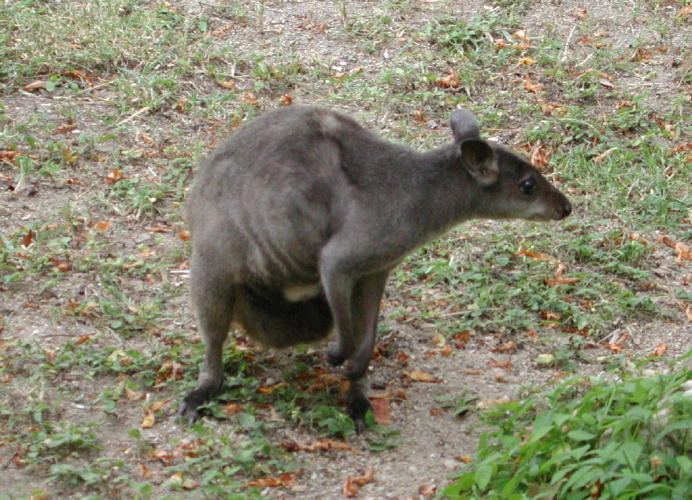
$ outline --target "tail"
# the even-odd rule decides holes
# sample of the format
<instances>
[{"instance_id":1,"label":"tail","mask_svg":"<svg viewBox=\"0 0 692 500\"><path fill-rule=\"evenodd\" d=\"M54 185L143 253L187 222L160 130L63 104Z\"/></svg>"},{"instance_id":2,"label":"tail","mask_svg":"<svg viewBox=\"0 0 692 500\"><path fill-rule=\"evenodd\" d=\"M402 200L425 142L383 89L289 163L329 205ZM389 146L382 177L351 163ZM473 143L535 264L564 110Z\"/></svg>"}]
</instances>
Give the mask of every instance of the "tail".
<instances>
[{"instance_id":1,"label":"tail","mask_svg":"<svg viewBox=\"0 0 692 500\"><path fill-rule=\"evenodd\" d=\"M299 302L291 302L285 299L280 292L254 288L244 285L239 290L234 308L234 319L242 325L248 335L262 344L270 347L281 348L292 346L297 344L314 342L325 338L330 332L333 326L333 320L331 311L325 297L321 295Z\"/></svg>"}]
</instances>

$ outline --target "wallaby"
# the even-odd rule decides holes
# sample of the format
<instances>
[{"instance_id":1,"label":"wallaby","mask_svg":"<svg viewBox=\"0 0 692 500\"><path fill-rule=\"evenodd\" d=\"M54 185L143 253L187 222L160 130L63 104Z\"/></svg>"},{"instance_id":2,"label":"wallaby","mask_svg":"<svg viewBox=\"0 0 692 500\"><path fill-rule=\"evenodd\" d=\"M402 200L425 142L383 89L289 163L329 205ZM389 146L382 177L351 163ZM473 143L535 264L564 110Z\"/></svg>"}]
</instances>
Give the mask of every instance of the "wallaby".
<instances>
[{"instance_id":1,"label":"wallaby","mask_svg":"<svg viewBox=\"0 0 692 500\"><path fill-rule=\"evenodd\" d=\"M453 142L424 154L384 140L341 113L318 107L293 105L264 114L243 126L204 160L188 199L187 217L192 233L191 292L206 353L197 388L186 395L179 414L194 422L200 407L219 391L223 381L222 348L232 323L262 344L280 348L325 338L335 328L336 340L326 353L330 365L345 364L345 375L349 379L348 410L359 431L364 428L364 415L370 407L362 383L372 355L380 303L389 272L412 250L466 220L476 218L502 219L561 220L571 213L571 203L527 161L499 144L481 139L478 121L469 111L458 109L451 115Z\"/></svg>"}]
</instances>

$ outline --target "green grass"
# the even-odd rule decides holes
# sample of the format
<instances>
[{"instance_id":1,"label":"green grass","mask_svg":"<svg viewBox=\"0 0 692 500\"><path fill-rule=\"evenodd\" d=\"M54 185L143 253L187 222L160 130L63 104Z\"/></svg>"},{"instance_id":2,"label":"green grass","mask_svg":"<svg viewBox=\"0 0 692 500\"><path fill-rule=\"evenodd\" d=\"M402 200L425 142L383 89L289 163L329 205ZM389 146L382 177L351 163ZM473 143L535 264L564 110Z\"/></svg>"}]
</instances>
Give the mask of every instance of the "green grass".
<instances>
[{"instance_id":1,"label":"green grass","mask_svg":"<svg viewBox=\"0 0 692 500\"><path fill-rule=\"evenodd\" d=\"M339 405L338 384L324 379L319 355L299 351L283 364L271 355L231 343L225 353L227 380L223 393L208 407L208 418L163 444L140 424L153 403L166 402L153 413L158 423L172 420L182 394L194 386L202 353L187 316L184 273L190 246L181 238L183 201L198 159L243 121L287 102L317 102L346 110L387 137L423 149L449 141L448 119L454 106L466 106L478 115L489 135L531 152L538 147L552 156L544 168L576 204L572 218L552 226L513 221L489 227L469 223L412 255L395 272L389 285L407 300L387 304L383 330L399 323L434 325L435 331L449 337L463 330L515 339L531 332L552 366L575 375L581 363L595 363L583 346L597 343L614 329L633 324L685 325L684 309L692 300L682 281L688 263L676 264L674 250L657 240L660 235L690 246L690 98L678 91L660 96L654 90L663 76L675 90L691 78L666 62L650 65L631 56L638 49L663 57L645 36L637 35L631 46L614 43L615 32L587 45L599 22L594 15L579 22L567 51L564 34L555 23L522 34L532 2L496 0L460 19L442 11L424 17L417 2L389 1L366 13L350 2L332 1L335 22L312 35L338 41L351 56L341 72L341 53L323 57L291 48L272 54L260 42L278 43L266 12L243 2L226 2L189 14L171 2L119 0L73 1L19 0L5 3L0 11L0 183L3 192L0 258L0 454L33 480L0 498L66 495L112 498L175 498L186 494L261 499L266 492L252 481L291 475L309 477L310 466L296 459L276 438L293 430L317 438L353 440L354 427ZM652 449L641 433L660 404L686 408L672 395L684 377L679 373L639 380L622 373L623 355L609 360L615 375L627 378L618 386L604 386L595 381L570 382L491 411L486 418L497 426L482 438L477 461L446 493L490 498L504 487L521 494L566 494L600 484L606 498L634 497L645 488L677 488L690 467L657 431ZM672 61L685 55L671 40L687 25L665 1L638 4L639 22L662 39ZM396 427L371 423L364 445L369 453L395 451L402 438ZM475 412L474 395L455 392L432 404L459 416ZM667 473L652 470L655 451ZM626 484L625 466L640 474ZM581 460L597 462L604 472L596 472ZM459 85L439 84L452 73ZM291 2L278 2L270 8L281 10ZM610 446L612 435L624 445Z\"/></svg>"}]
</instances>

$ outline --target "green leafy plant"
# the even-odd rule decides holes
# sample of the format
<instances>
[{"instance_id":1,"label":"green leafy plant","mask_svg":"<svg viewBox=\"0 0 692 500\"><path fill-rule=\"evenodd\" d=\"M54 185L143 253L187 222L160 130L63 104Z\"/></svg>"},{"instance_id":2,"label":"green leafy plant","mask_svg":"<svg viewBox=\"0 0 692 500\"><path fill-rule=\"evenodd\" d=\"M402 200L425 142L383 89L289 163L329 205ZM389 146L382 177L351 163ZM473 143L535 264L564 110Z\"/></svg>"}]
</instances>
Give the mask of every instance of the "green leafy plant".
<instances>
[{"instance_id":1,"label":"green leafy plant","mask_svg":"<svg viewBox=\"0 0 692 500\"><path fill-rule=\"evenodd\" d=\"M530 395L520 400L498 405L483 415L484 422L493 427L481 435L476 462L442 493L443 498L501 498L505 499L540 498L582 499L591 498L611 499L632 498L687 498L692 492L692 462L689 458L692 442L692 399L681 392L680 387L689 377L689 373L680 372L646 377L628 377L619 382L577 379L565 382L545 394Z\"/></svg>"}]
</instances>

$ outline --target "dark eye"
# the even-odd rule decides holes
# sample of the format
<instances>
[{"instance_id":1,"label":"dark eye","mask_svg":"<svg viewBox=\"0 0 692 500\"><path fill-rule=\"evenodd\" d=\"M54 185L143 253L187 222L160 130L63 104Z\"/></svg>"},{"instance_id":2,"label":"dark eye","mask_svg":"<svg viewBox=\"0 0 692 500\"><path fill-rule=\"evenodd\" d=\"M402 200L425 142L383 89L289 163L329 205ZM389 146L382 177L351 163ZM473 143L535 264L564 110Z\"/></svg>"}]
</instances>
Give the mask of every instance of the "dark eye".
<instances>
[{"instance_id":1,"label":"dark eye","mask_svg":"<svg viewBox=\"0 0 692 500\"><path fill-rule=\"evenodd\" d=\"M530 178L525 180L520 184L520 188L522 192L523 193L527 195L533 195L536 189L536 185L533 179Z\"/></svg>"}]
</instances>

